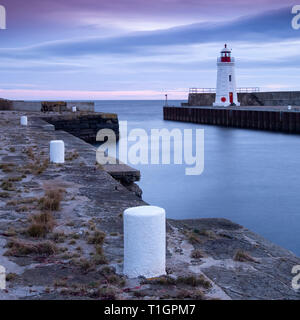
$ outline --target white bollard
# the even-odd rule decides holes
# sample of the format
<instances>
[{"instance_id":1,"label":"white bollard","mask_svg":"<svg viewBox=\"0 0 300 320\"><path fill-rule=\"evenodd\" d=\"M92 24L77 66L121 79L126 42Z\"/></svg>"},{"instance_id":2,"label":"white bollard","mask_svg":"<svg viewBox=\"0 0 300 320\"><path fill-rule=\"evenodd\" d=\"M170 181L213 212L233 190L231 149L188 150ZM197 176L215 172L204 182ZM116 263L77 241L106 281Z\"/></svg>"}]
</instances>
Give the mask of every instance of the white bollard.
<instances>
[{"instance_id":1,"label":"white bollard","mask_svg":"<svg viewBox=\"0 0 300 320\"><path fill-rule=\"evenodd\" d=\"M123 269L124 274L130 278L135 278L141 276L148 278L161 276L166 274L166 216L165 211L163 208L152 206L143 206L139 207L130 208L124 211L124 271Z\"/></svg>"},{"instance_id":2,"label":"white bollard","mask_svg":"<svg viewBox=\"0 0 300 320\"><path fill-rule=\"evenodd\" d=\"M55 163L64 163L65 161L65 150L64 141L59 140L55 140L50 142L50 162Z\"/></svg>"},{"instance_id":3,"label":"white bollard","mask_svg":"<svg viewBox=\"0 0 300 320\"><path fill-rule=\"evenodd\" d=\"M77 112L77 107L75 106L72 107L72 112Z\"/></svg>"},{"instance_id":4,"label":"white bollard","mask_svg":"<svg viewBox=\"0 0 300 320\"><path fill-rule=\"evenodd\" d=\"M23 126L27 126L28 122L27 116L22 116L20 120L20 124Z\"/></svg>"},{"instance_id":5,"label":"white bollard","mask_svg":"<svg viewBox=\"0 0 300 320\"><path fill-rule=\"evenodd\" d=\"M6 288L6 269L2 266L0 264L0 290L5 290Z\"/></svg>"},{"instance_id":6,"label":"white bollard","mask_svg":"<svg viewBox=\"0 0 300 320\"><path fill-rule=\"evenodd\" d=\"M289 105L288 108L288 110L292 110L292 106Z\"/></svg>"}]
</instances>

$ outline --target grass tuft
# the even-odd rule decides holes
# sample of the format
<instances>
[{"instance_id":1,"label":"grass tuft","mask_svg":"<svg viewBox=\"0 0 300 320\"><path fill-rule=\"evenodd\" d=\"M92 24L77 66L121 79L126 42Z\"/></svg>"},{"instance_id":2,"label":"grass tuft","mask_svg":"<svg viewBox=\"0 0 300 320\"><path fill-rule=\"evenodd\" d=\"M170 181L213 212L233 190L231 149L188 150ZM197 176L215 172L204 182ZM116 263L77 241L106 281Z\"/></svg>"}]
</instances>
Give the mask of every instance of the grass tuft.
<instances>
[{"instance_id":1,"label":"grass tuft","mask_svg":"<svg viewBox=\"0 0 300 320\"><path fill-rule=\"evenodd\" d=\"M43 212L45 213L36 214L30 217L31 224L28 228L27 230L27 234L32 237L38 238L47 236L46 235L46 234L52 231L55 225L55 221L53 216L52 214L48 212Z\"/></svg>"},{"instance_id":2,"label":"grass tuft","mask_svg":"<svg viewBox=\"0 0 300 320\"><path fill-rule=\"evenodd\" d=\"M88 239L88 244L102 245L104 242L106 235L106 233L101 231L98 231L98 230L94 232L93 235L91 235Z\"/></svg>"},{"instance_id":3,"label":"grass tuft","mask_svg":"<svg viewBox=\"0 0 300 320\"><path fill-rule=\"evenodd\" d=\"M196 249L192 251L191 254L191 258L196 259L198 259L203 258L203 254L201 250L197 249Z\"/></svg>"},{"instance_id":4,"label":"grass tuft","mask_svg":"<svg viewBox=\"0 0 300 320\"><path fill-rule=\"evenodd\" d=\"M248 253L240 249L235 253L233 260L234 259L235 261L242 262L256 262L256 260Z\"/></svg>"},{"instance_id":5,"label":"grass tuft","mask_svg":"<svg viewBox=\"0 0 300 320\"><path fill-rule=\"evenodd\" d=\"M42 211L58 211L60 208L61 201L62 201L65 190L61 189L56 190L52 189L51 190L47 190L45 196L40 199L39 202L39 206Z\"/></svg>"},{"instance_id":6,"label":"grass tuft","mask_svg":"<svg viewBox=\"0 0 300 320\"><path fill-rule=\"evenodd\" d=\"M49 241L39 242L27 242L15 239L15 240L10 241L6 246L8 249L5 253L6 256L24 256L33 254L36 255L42 255L49 256L54 254L58 252L58 250L56 246L53 242Z\"/></svg>"}]
</instances>

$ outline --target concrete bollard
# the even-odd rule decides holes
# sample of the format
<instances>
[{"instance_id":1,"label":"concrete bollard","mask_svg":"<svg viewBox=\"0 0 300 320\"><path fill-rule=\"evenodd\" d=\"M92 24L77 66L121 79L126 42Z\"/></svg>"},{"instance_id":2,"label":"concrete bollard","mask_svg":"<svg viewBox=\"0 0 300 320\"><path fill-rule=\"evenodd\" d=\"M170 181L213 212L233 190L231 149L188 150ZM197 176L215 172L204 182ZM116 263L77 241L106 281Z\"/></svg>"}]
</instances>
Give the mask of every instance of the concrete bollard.
<instances>
[{"instance_id":1,"label":"concrete bollard","mask_svg":"<svg viewBox=\"0 0 300 320\"><path fill-rule=\"evenodd\" d=\"M292 110L292 106L290 104L288 107L288 110Z\"/></svg>"},{"instance_id":2,"label":"concrete bollard","mask_svg":"<svg viewBox=\"0 0 300 320\"><path fill-rule=\"evenodd\" d=\"M166 216L165 211L163 208L152 206L142 206L138 207L130 208L124 211L124 271L123 269L124 274L130 278L135 278L141 276L143 276L147 278L156 277L166 274Z\"/></svg>"},{"instance_id":3,"label":"concrete bollard","mask_svg":"<svg viewBox=\"0 0 300 320\"><path fill-rule=\"evenodd\" d=\"M27 116L22 116L20 119L20 124L23 126L27 126L28 125L28 121Z\"/></svg>"},{"instance_id":4,"label":"concrete bollard","mask_svg":"<svg viewBox=\"0 0 300 320\"><path fill-rule=\"evenodd\" d=\"M75 106L72 107L72 112L77 112L77 107Z\"/></svg>"},{"instance_id":5,"label":"concrete bollard","mask_svg":"<svg viewBox=\"0 0 300 320\"><path fill-rule=\"evenodd\" d=\"M0 264L0 290L5 290L6 288L6 269L2 266Z\"/></svg>"},{"instance_id":6,"label":"concrete bollard","mask_svg":"<svg viewBox=\"0 0 300 320\"><path fill-rule=\"evenodd\" d=\"M64 141L59 140L55 140L50 142L50 162L55 163L64 163L65 161L65 150Z\"/></svg>"}]
</instances>

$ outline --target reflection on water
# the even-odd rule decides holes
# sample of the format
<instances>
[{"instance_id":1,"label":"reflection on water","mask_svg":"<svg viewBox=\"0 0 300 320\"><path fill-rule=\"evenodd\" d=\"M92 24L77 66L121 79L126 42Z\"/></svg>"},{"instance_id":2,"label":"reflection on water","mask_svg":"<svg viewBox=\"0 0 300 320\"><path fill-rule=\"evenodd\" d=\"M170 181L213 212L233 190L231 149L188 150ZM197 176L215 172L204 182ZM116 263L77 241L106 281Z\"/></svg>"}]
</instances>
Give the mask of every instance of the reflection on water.
<instances>
[{"instance_id":1,"label":"reflection on water","mask_svg":"<svg viewBox=\"0 0 300 320\"><path fill-rule=\"evenodd\" d=\"M129 129L136 128L144 128L149 134L151 129L162 128L172 129L201 128L205 129L205 166L204 173L200 176L185 176L185 165L150 165L146 166L136 165L142 174L142 179L139 184L144 192L143 199L151 204L164 207L169 218L182 219L208 217L224 217L240 224L262 235L272 241L293 251L300 256L300 136L268 132L175 122L163 120L162 109L163 101L96 101L97 111L105 111L118 113L120 120L127 120ZM174 104L179 105L177 100Z\"/></svg>"}]
</instances>

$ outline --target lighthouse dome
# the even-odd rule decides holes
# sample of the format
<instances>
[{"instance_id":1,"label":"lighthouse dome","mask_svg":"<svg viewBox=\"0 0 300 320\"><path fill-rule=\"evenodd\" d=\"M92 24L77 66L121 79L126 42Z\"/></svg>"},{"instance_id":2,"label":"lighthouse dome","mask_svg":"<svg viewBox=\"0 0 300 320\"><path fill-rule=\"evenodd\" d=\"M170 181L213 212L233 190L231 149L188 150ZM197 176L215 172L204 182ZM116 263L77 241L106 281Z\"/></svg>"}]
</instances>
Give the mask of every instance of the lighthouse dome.
<instances>
[{"instance_id":1,"label":"lighthouse dome","mask_svg":"<svg viewBox=\"0 0 300 320\"><path fill-rule=\"evenodd\" d=\"M225 52L229 52L230 54L231 50L227 47L227 44L225 44L223 49L222 49L221 53Z\"/></svg>"}]
</instances>

